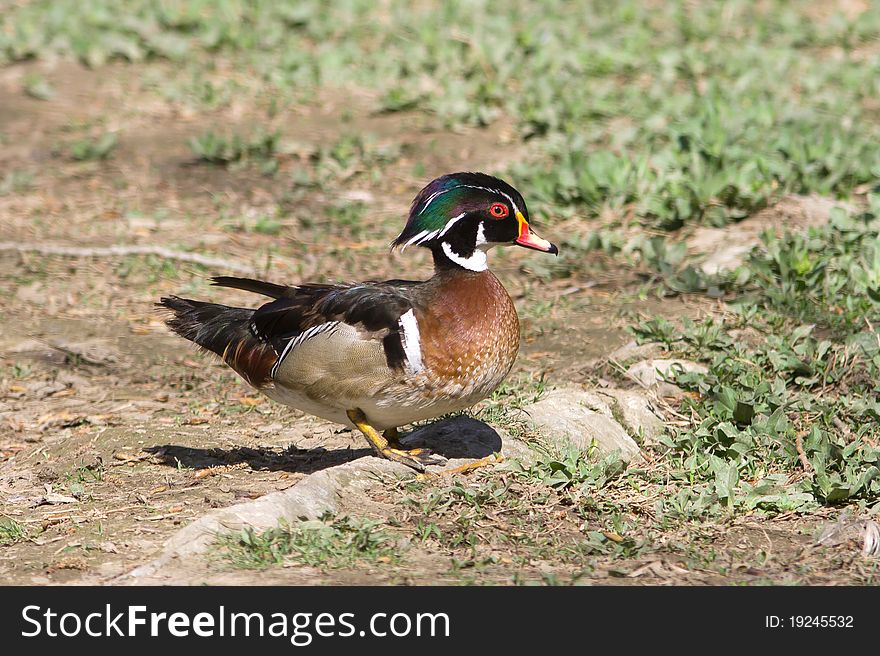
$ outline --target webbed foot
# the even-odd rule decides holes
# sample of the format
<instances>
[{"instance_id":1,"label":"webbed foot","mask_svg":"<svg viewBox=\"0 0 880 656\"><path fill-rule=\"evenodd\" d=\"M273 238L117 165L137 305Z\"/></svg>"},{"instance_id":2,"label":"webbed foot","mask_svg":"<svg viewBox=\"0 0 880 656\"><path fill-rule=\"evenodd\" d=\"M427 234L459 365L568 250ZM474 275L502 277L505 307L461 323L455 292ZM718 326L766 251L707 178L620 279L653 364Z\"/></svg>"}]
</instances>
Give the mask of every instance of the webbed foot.
<instances>
[{"instance_id":1,"label":"webbed foot","mask_svg":"<svg viewBox=\"0 0 880 656\"><path fill-rule=\"evenodd\" d=\"M424 472L426 467L430 465L443 464L447 459L432 453L429 449L424 448L406 449L398 442L398 433L396 428L387 429L383 435L368 423L366 416L360 409L347 410L348 417L363 434L372 447L375 453L381 457L409 466L419 472Z\"/></svg>"}]
</instances>

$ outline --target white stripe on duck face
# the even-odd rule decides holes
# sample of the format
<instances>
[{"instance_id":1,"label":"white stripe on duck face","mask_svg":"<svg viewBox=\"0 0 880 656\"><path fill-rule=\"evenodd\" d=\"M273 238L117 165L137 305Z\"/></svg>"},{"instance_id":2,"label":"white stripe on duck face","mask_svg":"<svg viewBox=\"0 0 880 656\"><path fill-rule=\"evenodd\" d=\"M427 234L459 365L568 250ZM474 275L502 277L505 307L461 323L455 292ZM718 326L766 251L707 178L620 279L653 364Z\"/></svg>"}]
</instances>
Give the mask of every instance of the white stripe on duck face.
<instances>
[{"instance_id":1,"label":"white stripe on duck face","mask_svg":"<svg viewBox=\"0 0 880 656\"><path fill-rule=\"evenodd\" d=\"M427 231L422 231L411 238L402 246L401 251L403 251L409 246L416 244L418 244L431 239L437 235L439 231L436 230L431 232Z\"/></svg>"},{"instance_id":2,"label":"white stripe on duck face","mask_svg":"<svg viewBox=\"0 0 880 656\"><path fill-rule=\"evenodd\" d=\"M424 368L422 360L420 340L420 334L416 317L413 309L411 309L399 317L400 334L402 344L406 358L406 366L408 373L413 374L421 372Z\"/></svg>"},{"instance_id":3,"label":"white stripe on duck face","mask_svg":"<svg viewBox=\"0 0 880 656\"><path fill-rule=\"evenodd\" d=\"M454 224L462 218L466 216L467 212L464 212L454 217L447 222L442 230L440 231L438 236L442 237Z\"/></svg>"},{"instance_id":4,"label":"white stripe on duck face","mask_svg":"<svg viewBox=\"0 0 880 656\"><path fill-rule=\"evenodd\" d=\"M483 222L479 223L473 252L470 256L464 257L453 251L451 245L447 242L442 242L442 249L445 255L452 261L462 267L471 271L478 272L484 271L488 269L487 255L486 251L494 244L488 244L485 236Z\"/></svg>"},{"instance_id":5,"label":"white stripe on duck face","mask_svg":"<svg viewBox=\"0 0 880 656\"><path fill-rule=\"evenodd\" d=\"M305 341L317 335L334 329L339 325L340 321L332 321L312 327L293 337L288 341L282 352L271 369L270 376L274 379L280 366L292 351L294 349Z\"/></svg>"},{"instance_id":6,"label":"white stripe on duck face","mask_svg":"<svg viewBox=\"0 0 880 656\"><path fill-rule=\"evenodd\" d=\"M401 248L401 252L411 245L418 245L431 240L439 236L443 236L455 223L466 215L466 213L462 213L457 216L449 220L441 230L427 231L422 231L410 238Z\"/></svg>"}]
</instances>

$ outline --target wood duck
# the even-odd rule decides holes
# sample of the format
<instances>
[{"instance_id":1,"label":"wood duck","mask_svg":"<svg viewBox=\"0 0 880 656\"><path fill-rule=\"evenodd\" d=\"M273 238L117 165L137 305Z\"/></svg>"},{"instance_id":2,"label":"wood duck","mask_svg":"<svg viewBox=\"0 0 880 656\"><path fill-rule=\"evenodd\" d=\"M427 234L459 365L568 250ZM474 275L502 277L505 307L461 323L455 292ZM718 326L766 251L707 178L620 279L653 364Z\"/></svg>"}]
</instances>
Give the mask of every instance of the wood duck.
<instances>
[{"instance_id":1,"label":"wood duck","mask_svg":"<svg viewBox=\"0 0 880 656\"><path fill-rule=\"evenodd\" d=\"M215 277L212 284L253 292L275 299L253 310L169 296L159 302L173 313L166 323L177 334L214 353L254 387L273 400L361 431L377 454L424 472L424 467L441 461L427 449L405 449L397 440L397 427L467 408L490 395L510 371L519 347L519 323L514 304L502 284L488 269L487 252L494 246L512 244L557 255L558 248L529 230L527 207L521 195L506 182L482 173L461 172L434 179L414 199L405 228L392 243L392 248L423 247L432 251L435 273L426 281L394 280L364 283L281 285L245 278Z\"/></svg>"}]
</instances>

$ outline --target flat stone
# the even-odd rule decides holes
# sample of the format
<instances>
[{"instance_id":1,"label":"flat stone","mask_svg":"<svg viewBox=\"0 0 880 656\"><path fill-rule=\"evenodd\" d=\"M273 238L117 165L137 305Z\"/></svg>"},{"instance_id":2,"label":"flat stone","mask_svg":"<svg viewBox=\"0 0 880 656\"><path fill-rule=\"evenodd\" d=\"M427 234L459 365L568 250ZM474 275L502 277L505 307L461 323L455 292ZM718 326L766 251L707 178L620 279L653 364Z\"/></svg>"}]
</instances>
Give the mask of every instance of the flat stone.
<instances>
[{"instance_id":1,"label":"flat stone","mask_svg":"<svg viewBox=\"0 0 880 656\"><path fill-rule=\"evenodd\" d=\"M626 375L647 389L655 388L664 383L678 371L688 372L707 373L708 369L701 364L679 359L647 359L634 364L627 369Z\"/></svg>"},{"instance_id":2,"label":"flat stone","mask_svg":"<svg viewBox=\"0 0 880 656\"><path fill-rule=\"evenodd\" d=\"M164 545L161 554L155 559L129 572L128 576L136 578L153 575L173 559L192 555L203 551L221 534L240 530L246 526L258 531L276 527L282 520L292 525L301 520L317 519L326 513L337 513L339 499L346 487L359 492L376 482L379 475L411 476L414 472L406 465L371 456L367 456L347 463L316 472L304 478L286 490L268 494L251 501L212 511L178 531Z\"/></svg>"},{"instance_id":3,"label":"flat stone","mask_svg":"<svg viewBox=\"0 0 880 656\"><path fill-rule=\"evenodd\" d=\"M686 242L689 251L704 258L698 266L706 275L715 275L722 271L735 269L743 262L752 248L760 244L760 235L768 229L778 232L784 230L797 231L827 223L834 207L853 209L850 205L814 194L809 196L797 195L786 196L774 205L758 212L744 220L721 228L703 227L696 229Z\"/></svg>"},{"instance_id":4,"label":"flat stone","mask_svg":"<svg viewBox=\"0 0 880 656\"><path fill-rule=\"evenodd\" d=\"M268 494L257 499L212 511L181 529L166 541L160 554L149 562L117 578L142 579L151 577L175 560L202 552L215 541L219 534L239 531L246 526L260 531L276 527L282 521L292 525L300 521L317 519L326 513L338 513L342 499L350 500L389 475L402 479L413 478L417 472L404 465L373 456L366 456L349 462L312 473L285 490ZM498 453L506 457L533 458L532 450L523 442L478 420L465 416L458 416L419 428L400 440L410 448L424 446L449 460L443 465L428 468L434 473Z\"/></svg>"},{"instance_id":5,"label":"flat stone","mask_svg":"<svg viewBox=\"0 0 880 656\"><path fill-rule=\"evenodd\" d=\"M567 386L552 390L538 401L523 408L522 412L526 421L540 431L546 440L559 447L571 444L585 452L595 443L597 451L602 457L618 450L622 460L628 462L642 459L639 447L622 426L614 420L610 404L599 395L576 386Z\"/></svg>"},{"instance_id":6,"label":"flat stone","mask_svg":"<svg viewBox=\"0 0 880 656\"><path fill-rule=\"evenodd\" d=\"M880 523L868 516L852 517L845 510L838 518L836 522L825 524L815 539L815 545L838 545L848 543L857 543L862 545L862 553L865 557L874 556L880 556Z\"/></svg>"},{"instance_id":7,"label":"flat stone","mask_svg":"<svg viewBox=\"0 0 880 656\"><path fill-rule=\"evenodd\" d=\"M612 414L634 439L643 446L656 444L659 436L665 432L666 428L664 421L657 413L650 399L644 394L633 390L603 389L598 394L611 396Z\"/></svg>"},{"instance_id":8,"label":"flat stone","mask_svg":"<svg viewBox=\"0 0 880 656\"><path fill-rule=\"evenodd\" d=\"M663 354L664 349L662 344L655 342L648 342L643 344L639 344L633 340L614 350L614 351L607 356L608 360L624 364L637 360L644 360L658 357Z\"/></svg>"},{"instance_id":9,"label":"flat stone","mask_svg":"<svg viewBox=\"0 0 880 656\"><path fill-rule=\"evenodd\" d=\"M603 415L614 420L613 407L613 399L596 391L571 386L570 389L580 391L580 397L579 401L581 405L595 412Z\"/></svg>"}]
</instances>

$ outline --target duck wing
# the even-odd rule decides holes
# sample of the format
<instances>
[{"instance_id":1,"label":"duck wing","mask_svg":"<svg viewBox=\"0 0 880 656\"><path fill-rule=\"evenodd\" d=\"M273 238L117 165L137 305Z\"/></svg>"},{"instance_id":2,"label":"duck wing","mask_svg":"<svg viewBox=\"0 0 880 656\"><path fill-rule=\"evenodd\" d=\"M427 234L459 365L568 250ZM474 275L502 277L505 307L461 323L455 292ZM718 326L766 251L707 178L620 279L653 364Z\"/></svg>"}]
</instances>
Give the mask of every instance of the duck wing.
<instances>
[{"instance_id":1,"label":"duck wing","mask_svg":"<svg viewBox=\"0 0 880 656\"><path fill-rule=\"evenodd\" d=\"M402 370L420 365L418 355L410 349L407 353L406 316L416 309L418 282L401 280L344 284L309 284L287 286L246 278L221 277L213 279L214 284L267 295L275 299L258 308L250 318L249 329L257 340L272 347L278 357L271 369L270 376L273 380L288 358L295 358L298 350L319 336L323 336L322 341L331 340L330 347L345 348L344 342L354 340L378 342L384 355L384 365L393 370Z\"/></svg>"}]
</instances>

